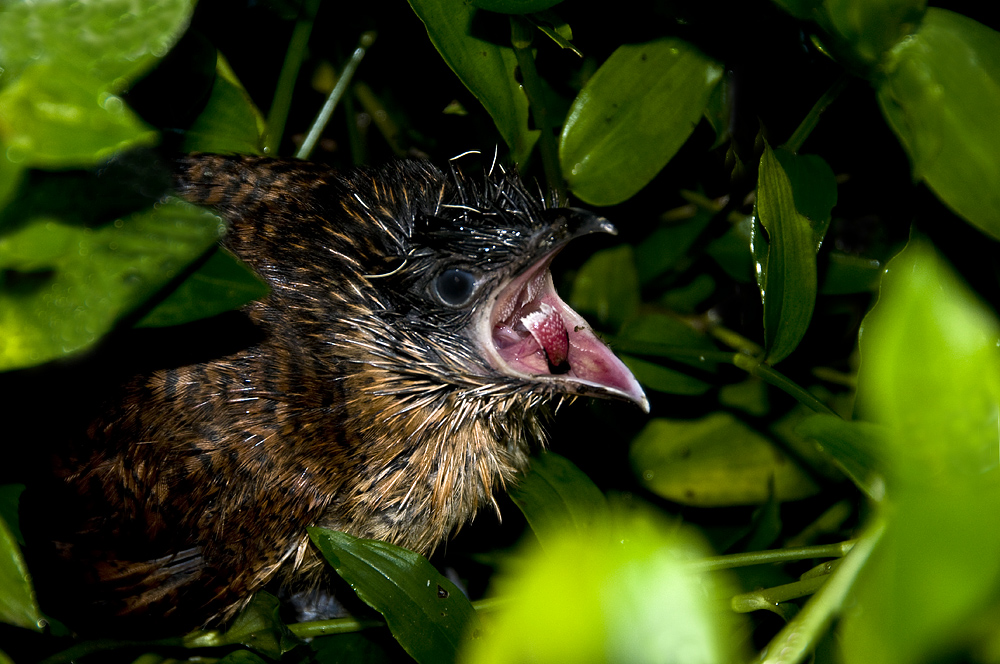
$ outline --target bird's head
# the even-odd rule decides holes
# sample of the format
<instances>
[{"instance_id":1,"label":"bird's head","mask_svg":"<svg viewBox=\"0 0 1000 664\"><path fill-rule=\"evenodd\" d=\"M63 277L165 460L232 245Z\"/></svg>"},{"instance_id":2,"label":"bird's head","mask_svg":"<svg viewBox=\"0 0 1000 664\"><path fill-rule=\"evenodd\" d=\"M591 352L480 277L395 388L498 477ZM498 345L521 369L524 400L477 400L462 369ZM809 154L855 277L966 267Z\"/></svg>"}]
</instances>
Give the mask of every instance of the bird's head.
<instances>
[{"instance_id":1,"label":"bird's head","mask_svg":"<svg viewBox=\"0 0 1000 664\"><path fill-rule=\"evenodd\" d=\"M355 268L370 295L369 320L358 321L358 328L392 330L392 344L371 337L366 343L399 373L419 383L420 376L478 394L528 393L546 398L579 395L629 400L648 411L648 402L636 379L579 314L560 298L553 285L550 264L558 252L572 239L592 233L617 233L613 225L604 218L576 208L547 207L527 191L516 176L496 170L476 183L454 170L448 175L423 162L400 162L374 172L361 171L345 179L350 195L340 198L351 219L363 219L373 232L355 240L361 257Z\"/></svg>"}]
</instances>

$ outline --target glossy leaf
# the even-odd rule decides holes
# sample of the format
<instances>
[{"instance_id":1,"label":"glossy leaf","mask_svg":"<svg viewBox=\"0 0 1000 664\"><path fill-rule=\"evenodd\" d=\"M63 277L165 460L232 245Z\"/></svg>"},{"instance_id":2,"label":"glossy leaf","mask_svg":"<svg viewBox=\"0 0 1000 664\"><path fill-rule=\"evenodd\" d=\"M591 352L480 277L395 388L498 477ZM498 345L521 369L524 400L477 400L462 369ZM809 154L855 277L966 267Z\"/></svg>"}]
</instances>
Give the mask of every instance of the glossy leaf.
<instances>
[{"instance_id":1,"label":"glossy leaf","mask_svg":"<svg viewBox=\"0 0 1000 664\"><path fill-rule=\"evenodd\" d=\"M734 614L718 610L715 598L723 595L719 577L694 573L688 563L702 553L703 547L686 531L641 514L617 514L611 527L595 532L566 531L546 549L534 549L519 557L517 566L495 578L491 593L509 600L506 610L501 610L493 622L494 627L483 639L467 644L461 661L470 664L516 662L700 662L706 664L746 661L735 644L738 627Z\"/></svg>"},{"instance_id":2,"label":"glossy leaf","mask_svg":"<svg viewBox=\"0 0 1000 664\"><path fill-rule=\"evenodd\" d=\"M20 627L41 631L45 623L36 599L31 577L17 541L17 537L5 519L0 515L0 621Z\"/></svg>"},{"instance_id":3,"label":"glossy leaf","mask_svg":"<svg viewBox=\"0 0 1000 664\"><path fill-rule=\"evenodd\" d=\"M596 252L580 269L574 281L569 300L570 305L580 313L586 315L601 325L616 329L637 311L640 300L639 285L631 245L621 246Z\"/></svg>"},{"instance_id":4,"label":"glossy leaf","mask_svg":"<svg viewBox=\"0 0 1000 664\"><path fill-rule=\"evenodd\" d=\"M34 365L82 350L95 342L119 319L155 293L216 242L225 229L217 216L179 200L167 200L154 207L93 228L66 223L54 218L35 218L0 238L0 268L4 277L0 285L0 368L7 369Z\"/></svg>"},{"instance_id":5,"label":"glossy leaf","mask_svg":"<svg viewBox=\"0 0 1000 664\"><path fill-rule=\"evenodd\" d=\"M932 7L927 11L919 31L896 45L885 58L884 75L876 81L879 103L884 116L910 157L915 177L924 181L944 203L981 230L995 238L1000 238L1000 132L996 132L996 118L1000 116L1000 34L962 15Z\"/></svg>"},{"instance_id":6,"label":"glossy leaf","mask_svg":"<svg viewBox=\"0 0 1000 664\"><path fill-rule=\"evenodd\" d=\"M265 120L225 59L220 53L217 60L215 81L206 107L187 131L182 146L182 152L194 152L252 154L263 155L262 144L265 127Z\"/></svg>"},{"instance_id":7,"label":"glossy leaf","mask_svg":"<svg viewBox=\"0 0 1000 664\"><path fill-rule=\"evenodd\" d=\"M539 541L547 547L554 537L560 537L567 529L585 533L606 525L608 507L605 497L593 482L569 460L552 452L542 452L532 458L531 466L511 492L511 497L524 515Z\"/></svg>"},{"instance_id":8,"label":"glossy leaf","mask_svg":"<svg viewBox=\"0 0 1000 664\"><path fill-rule=\"evenodd\" d=\"M809 326L815 302L817 287L816 253L818 246L817 235L821 238L829 219L829 208L826 212L826 221L806 217L805 210L817 211L824 196L810 196L811 187L799 187L805 190L798 198L783 162L800 163L794 155L788 155L781 160L766 144L760 163L755 215L767 233L766 258L761 257L763 241L758 235L753 238L753 251L758 262L757 273L764 305L764 322L766 361L773 365L789 355L801 340ZM810 170L807 166L800 169L789 169L796 174L796 182L810 182Z\"/></svg>"},{"instance_id":9,"label":"glossy leaf","mask_svg":"<svg viewBox=\"0 0 1000 664\"><path fill-rule=\"evenodd\" d=\"M529 111L527 98L515 76L517 61L512 47L501 46L473 35L471 28L472 20L477 10L462 0L409 0L411 7L424 24L432 43L461 81L483 105L493 120L512 153L516 163L524 163L537 140L539 132L528 128Z\"/></svg>"},{"instance_id":10,"label":"glossy leaf","mask_svg":"<svg viewBox=\"0 0 1000 664\"><path fill-rule=\"evenodd\" d=\"M917 28L926 6L926 0L827 0L823 3L832 26L849 45L854 54L862 60L872 64L878 63L884 53L891 48L896 42L912 32Z\"/></svg>"},{"instance_id":11,"label":"glossy leaf","mask_svg":"<svg viewBox=\"0 0 1000 664\"><path fill-rule=\"evenodd\" d=\"M1000 391L1000 325L992 312L974 297L925 240L915 239L888 264L878 303L863 323L858 395L858 411L886 426L888 434L880 451L886 466L886 533L860 577L842 624L843 660L848 664L875 661L891 664L929 659L962 641L964 628L990 601L1000 579L1000 474L997 459Z\"/></svg>"},{"instance_id":12,"label":"glossy leaf","mask_svg":"<svg viewBox=\"0 0 1000 664\"><path fill-rule=\"evenodd\" d=\"M766 503L772 493L777 501L795 500L815 494L819 487L772 442L727 413L717 412L701 419L688 421L653 419L633 441L630 456L634 472L644 485L658 495L682 504L704 507Z\"/></svg>"},{"instance_id":13,"label":"glossy leaf","mask_svg":"<svg viewBox=\"0 0 1000 664\"><path fill-rule=\"evenodd\" d=\"M430 662L453 662L462 636L477 638L480 631L479 619L469 601L453 583L439 573L422 555L381 541L359 539L343 533L314 527L309 529L310 537L339 575L347 581L362 600L385 617L387 624L399 643L412 657L422 664Z\"/></svg>"},{"instance_id":14,"label":"glossy leaf","mask_svg":"<svg viewBox=\"0 0 1000 664\"><path fill-rule=\"evenodd\" d=\"M137 327L160 327L180 324L216 315L239 307L252 301L265 297L269 292L269 286L248 266L226 250L218 247L204 263L137 323Z\"/></svg>"},{"instance_id":15,"label":"glossy leaf","mask_svg":"<svg viewBox=\"0 0 1000 664\"><path fill-rule=\"evenodd\" d=\"M563 0L470 0L473 5L480 8L495 12L510 14L524 14L543 11L552 7Z\"/></svg>"},{"instance_id":16,"label":"glossy leaf","mask_svg":"<svg viewBox=\"0 0 1000 664\"><path fill-rule=\"evenodd\" d=\"M115 92L122 92L124 86L141 76L166 54L187 27L194 5L193 0L151 0L140 2L132 0L103 0L99 2L79 2L75 0L49 0L45 2L5 2L0 13L0 65L4 66L4 77L17 77L29 66L39 62L71 64Z\"/></svg>"},{"instance_id":17,"label":"glossy leaf","mask_svg":"<svg viewBox=\"0 0 1000 664\"><path fill-rule=\"evenodd\" d=\"M592 205L612 205L631 198L657 174L684 143L701 117L712 91L722 75L722 67L689 43L674 38L664 38L641 44L629 44L619 47L587 82L574 101L563 127L559 148L560 163L568 185L575 195Z\"/></svg>"},{"instance_id":18,"label":"glossy leaf","mask_svg":"<svg viewBox=\"0 0 1000 664\"><path fill-rule=\"evenodd\" d=\"M13 82L0 90L0 134L8 147L7 156L26 166L56 168L95 163L124 148L155 144L158 135L126 106L121 98L109 92L102 92L103 83L89 74L61 63L33 65Z\"/></svg>"}]
</instances>

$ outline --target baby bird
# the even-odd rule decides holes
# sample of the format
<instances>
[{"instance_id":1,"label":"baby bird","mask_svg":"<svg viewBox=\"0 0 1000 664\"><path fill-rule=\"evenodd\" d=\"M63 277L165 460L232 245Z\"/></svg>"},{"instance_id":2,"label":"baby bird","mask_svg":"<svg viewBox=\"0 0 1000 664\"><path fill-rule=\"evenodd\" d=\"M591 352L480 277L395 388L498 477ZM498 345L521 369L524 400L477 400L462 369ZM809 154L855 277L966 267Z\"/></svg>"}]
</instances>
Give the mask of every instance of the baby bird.
<instances>
[{"instance_id":1,"label":"baby bird","mask_svg":"<svg viewBox=\"0 0 1000 664\"><path fill-rule=\"evenodd\" d=\"M186 200L215 209L229 224L223 246L245 261L270 285L270 294L237 314L242 332L223 354L157 369L129 380L76 447L56 461L61 489L68 497L55 548L63 564L92 583L87 599L109 614L167 619L183 615L207 625L229 620L254 592L268 586L306 587L322 575L323 564L305 532L313 525L384 540L427 554L483 507L496 507L494 494L512 485L527 466L531 444L545 441L541 421L548 405L581 396L630 400L648 411L646 396L628 369L556 293L549 268L554 255L571 239L590 233L616 233L608 220L575 208L547 208L512 175L496 169L478 182L415 160L341 173L303 161L193 154L180 160L174 188Z\"/></svg>"}]
</instances>

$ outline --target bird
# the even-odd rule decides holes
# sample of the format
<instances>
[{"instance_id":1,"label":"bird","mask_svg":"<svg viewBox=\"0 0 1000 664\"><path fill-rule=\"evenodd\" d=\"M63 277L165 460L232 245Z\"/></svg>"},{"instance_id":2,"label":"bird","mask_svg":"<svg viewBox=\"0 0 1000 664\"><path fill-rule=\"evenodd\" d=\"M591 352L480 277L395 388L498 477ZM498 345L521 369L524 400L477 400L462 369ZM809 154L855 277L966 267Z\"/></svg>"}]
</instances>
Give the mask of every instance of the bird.
<instances>
[{"instance_id":1,"label":"bird","mask_svg":"<svg viewBox=\"0 0 1000 664\"><path fill-rule=\"evenodd\" d=\"M467 176L451 161L446 169L416 159L341 171L302 160L194 153L175 159L174 194L220 215L228 229L221 245L253 269L270 287L269 295L230 314L211 345L215 350L131 376L120 385L76 442L52 461L62 507L46 532L66 578L83 579L86 600L99 616L223 625L264 587L306 588L321 582L325 566L307 535L307 526L322 526L428 554L482 509L498 509L496 495L512 487L529 465L529 453L546 441L545 424L552 410L580 396L627 400L648 411L648 400L629 369L555 290L549 265L567 242L587 234L617 232L607 219L582 209L548 205L513 172L495 165L480 178Z\"/></svg>"}]
</instances>

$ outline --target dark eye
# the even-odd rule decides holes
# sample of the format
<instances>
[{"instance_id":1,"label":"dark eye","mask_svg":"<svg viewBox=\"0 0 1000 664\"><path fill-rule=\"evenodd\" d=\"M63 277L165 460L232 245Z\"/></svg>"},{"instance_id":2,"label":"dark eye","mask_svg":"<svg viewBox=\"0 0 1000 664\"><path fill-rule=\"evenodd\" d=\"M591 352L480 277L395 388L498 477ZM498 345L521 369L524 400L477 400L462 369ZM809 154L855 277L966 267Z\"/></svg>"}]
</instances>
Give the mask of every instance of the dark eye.
<instances>
[{"instance_id":1,"label":"dark eye","mask_svg":"<svg viewBox=\"0 0 1000 664\"><path fill-rule=\"evenodd\" d=\"M451 306L461 306L469 302L477 287L476 276L466 271L458 269L448 269L436 277L434 284L434 289L439 299L445 304Z\"/></svg>"}]
</instances>

